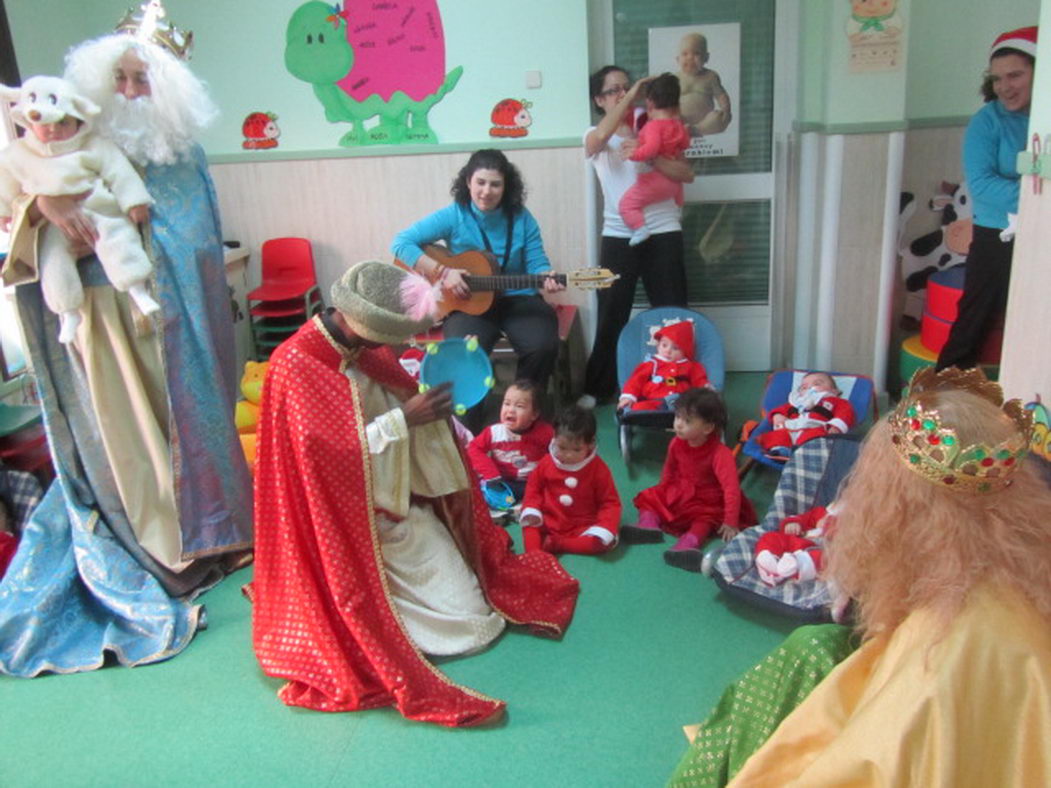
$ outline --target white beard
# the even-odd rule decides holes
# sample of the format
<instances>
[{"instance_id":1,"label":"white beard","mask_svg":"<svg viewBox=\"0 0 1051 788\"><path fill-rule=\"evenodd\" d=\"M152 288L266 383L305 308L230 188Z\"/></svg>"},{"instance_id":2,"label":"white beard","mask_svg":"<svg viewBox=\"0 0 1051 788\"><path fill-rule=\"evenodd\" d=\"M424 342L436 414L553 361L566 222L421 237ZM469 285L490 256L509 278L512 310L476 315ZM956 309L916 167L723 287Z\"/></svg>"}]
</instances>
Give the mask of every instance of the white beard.
<instances>
[{"instance_id":1,"label":"white beard","mask_svg":"<svg viewBox=\"0 0 1051 788\"><path fill-rule=\"evenodd\" d=\"M170 118L165 116L149 96L140 97L129 101L124 95L114 93L101 114L98 129L101 134L112 141L136 164L172 164L191 147L192 140L190 136L174 126Z\"/></svg>"},{"instance_id":2,"label":"white beard","mask_svg":"<svg viewBox=\"0 0 1051 788\"><path fill-rule=\"evenodd\" d=\"M806 412L810 410L820 403L826 396L832 396L830 392L814 389L808 389L806 392L792 391L789 396L789 403L794 407L801 412Z\"/></svg>"}]
</instances>

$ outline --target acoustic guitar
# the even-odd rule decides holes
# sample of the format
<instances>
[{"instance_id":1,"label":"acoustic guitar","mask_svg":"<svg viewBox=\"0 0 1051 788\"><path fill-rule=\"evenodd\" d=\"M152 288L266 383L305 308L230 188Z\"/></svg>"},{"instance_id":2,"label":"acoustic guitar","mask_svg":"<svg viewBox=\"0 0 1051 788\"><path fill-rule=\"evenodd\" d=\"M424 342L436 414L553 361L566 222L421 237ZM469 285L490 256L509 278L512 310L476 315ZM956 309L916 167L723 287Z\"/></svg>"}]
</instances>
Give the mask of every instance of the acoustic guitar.
<instances>
[{"instance_id":1,"label":"acoustic guitar","mask_svg":"<svg viewBox=\"0 0 1051 788\"><path fill-rule=\"evenodd\" d=\"M497 259L490 252L470 250L453 255L445 246L428 245L423 248L426 255L448 267L461 270L471 291L467 298L460 298L443 291L439 305L439 318L455 310L474 315L482 314L490 308L498 291L529 288L542 289L544 280L550 276L561 284L582 289L599 289L609 287L620 276L606 269L589 268L567 273L535 274L501 274ZM410 266L396 260L397 265L410 270Z\"/></svg>"}]
</instances>

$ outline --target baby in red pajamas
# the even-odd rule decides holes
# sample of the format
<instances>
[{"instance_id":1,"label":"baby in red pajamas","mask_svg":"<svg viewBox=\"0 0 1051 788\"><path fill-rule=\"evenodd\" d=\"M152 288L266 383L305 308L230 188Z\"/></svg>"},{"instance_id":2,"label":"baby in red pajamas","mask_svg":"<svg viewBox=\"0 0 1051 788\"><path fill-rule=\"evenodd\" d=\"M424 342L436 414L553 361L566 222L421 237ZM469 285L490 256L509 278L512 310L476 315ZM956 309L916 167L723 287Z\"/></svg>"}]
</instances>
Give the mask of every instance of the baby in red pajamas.
<instances>
[{"instance_id":1,"label":"baby in red pajamas","mask_svg":"<svg viewBox=\"0 0 1051 788\"><path fill-rule=\"evenodd\" d=\"M756 516L750 501L741 493L734 457L720 439L727 422L726 407L718 393L709 389L689 389L675 403L675 436L670 443L660 481L656 486L643 490L633 500L640 514L637 524L624 527L625 540L635 541L662 541L664 531L679 537L673 547L663 555L669 565L700 573L703 554L701 548L706 539L715 534L725 540L731 539L741 528L755 524Z\"/></svg>"},{"instance_id":2,"label":"baby in red pajamas","mask_svg":"<svg viewBox=\"0 0 1051 788\"><path fill-rule=\"evenodd\" d=\"M621 504L609 469L596 452L596 424L593 412L572 405L560 414L554 424L555 435L548 452L528 479L520 521L526 551L544 550L554 553L600 554L610 550L617 544L621 514Z\"/></svg>"},{"instance_id":3,"label":"baby in red pajamas","mask_svg":"<svg viewBox=\"0 0 1051 788\"><path fill-rule=\"evenodd\" d=\"M824 541L829 535L834 525L836 510L834 503L827 507L815 507L799 515L790 516L782 520L778 531L769 532L760 537L755 547L755 564L760 578L766 585L775 586L787 580L814 580L823 567Z\"/></svg>"},{"instance_id":4,"label":"baby in red pajamas","mask_svg":"<svg viewBox=\"0 0 1051 788\"><path fill-rule=\"evenodd\" d=\"M501 406L498 422L485 428L468 445L468 454L471 466L485 487L503 482L509 486L517 502L523 497L528 477L546 454L554 433L552 426L540 418L539 387L531 380L521 378L508 387Z\"/></svg>"},{"instance_id":5,"label":"baby in red pajamas","mask_svg":"<svg viewBox=\"0 0 1051 788\"><path fill-rule=\"evenodd\" d=\"M695 360L695 335L693 321L685 320L668 325L655 332L654 337L658 341L656 353L638 365L626 382L617 404L617 409L644 410L672 410L675 401L681 393L692 388L711 387L704 366Z\"/></svg>"},{"instance_id":6,"label":"baby in red pajamas","mask_svg":"<svg viewBox=\"0 0 1051 788\"><path fill-rule=\"evenodd\" d=\"M769 416L773 429L756 437L759 445L771 456L787 458L795 447L816 437L849 432L855 421L854 411L849 401L841 396L831 375L824 372L811 372L804 376L798 388L789 394L789 402L770 411Z\"/></svg>"}]
</instances>

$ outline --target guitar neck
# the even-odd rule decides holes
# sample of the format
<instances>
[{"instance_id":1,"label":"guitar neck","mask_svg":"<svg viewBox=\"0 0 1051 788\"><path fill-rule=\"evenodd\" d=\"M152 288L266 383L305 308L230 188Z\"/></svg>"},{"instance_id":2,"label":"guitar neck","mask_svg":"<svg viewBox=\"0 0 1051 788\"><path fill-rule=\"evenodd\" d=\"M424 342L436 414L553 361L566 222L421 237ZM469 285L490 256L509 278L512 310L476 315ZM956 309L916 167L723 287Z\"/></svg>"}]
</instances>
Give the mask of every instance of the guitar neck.
<instances>
[{"instance_id":1,"label":"guitar neck","mask_svg":"<svg viewBox=\"0 0 1051 788\"><path fill-rule=\"evenodd\" d=\"M493 291L523 289L537 289L542 288L544 280L550 277L555 279L558 283L564 285L568 282L565 274L552 273L539 275L531 274L484 275L464 274L471 289L479 291Z\"/></svg>"}]
</instances>

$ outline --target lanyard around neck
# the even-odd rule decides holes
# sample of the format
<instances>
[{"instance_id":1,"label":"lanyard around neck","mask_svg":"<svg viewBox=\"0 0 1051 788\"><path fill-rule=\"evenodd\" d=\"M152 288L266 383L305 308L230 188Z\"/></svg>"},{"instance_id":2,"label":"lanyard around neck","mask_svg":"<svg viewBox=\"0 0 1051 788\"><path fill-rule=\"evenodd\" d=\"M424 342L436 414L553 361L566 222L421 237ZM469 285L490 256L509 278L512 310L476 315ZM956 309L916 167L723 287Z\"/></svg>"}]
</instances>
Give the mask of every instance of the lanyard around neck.
<instances>
[{"instance_id":1,"label":"lanyard around neck","mask_svg":"<svg viewBox=\"0 0 1051 788\"><path fill-rule=\"evenodd\" d=\"M512 242L513 222L513 215L507 212L507 224L505 249L501 269L506 271L509 260ZM475 213L472 206L471 214L475 221L481 234L484 245L489 253L493 254L492 246L489 238L480 219Z\"/></svg>"}]
</instances>

